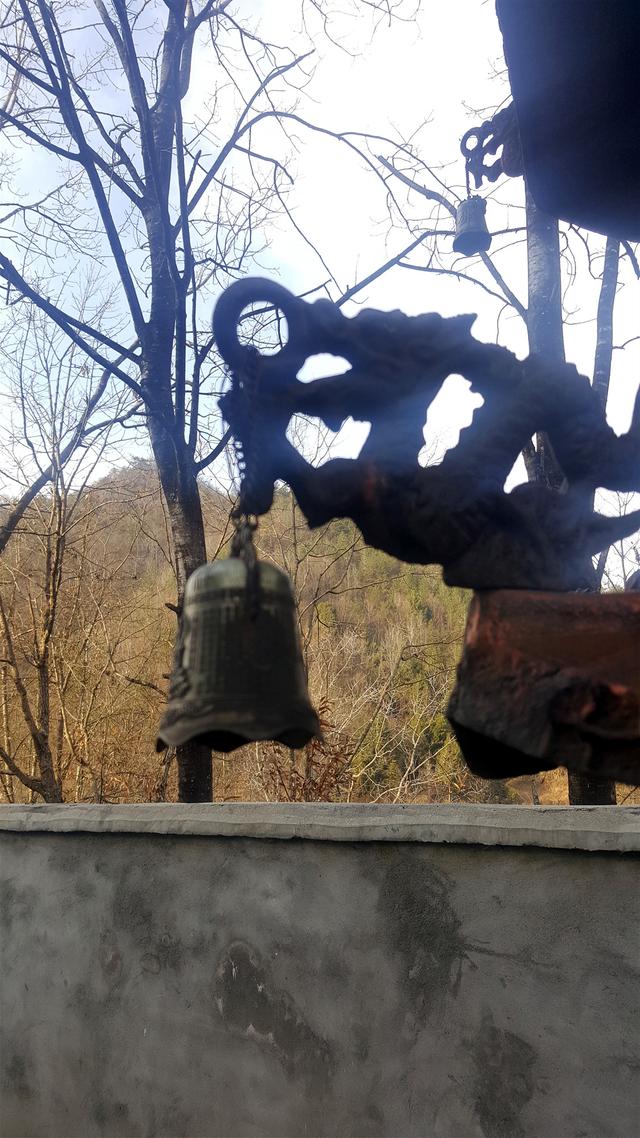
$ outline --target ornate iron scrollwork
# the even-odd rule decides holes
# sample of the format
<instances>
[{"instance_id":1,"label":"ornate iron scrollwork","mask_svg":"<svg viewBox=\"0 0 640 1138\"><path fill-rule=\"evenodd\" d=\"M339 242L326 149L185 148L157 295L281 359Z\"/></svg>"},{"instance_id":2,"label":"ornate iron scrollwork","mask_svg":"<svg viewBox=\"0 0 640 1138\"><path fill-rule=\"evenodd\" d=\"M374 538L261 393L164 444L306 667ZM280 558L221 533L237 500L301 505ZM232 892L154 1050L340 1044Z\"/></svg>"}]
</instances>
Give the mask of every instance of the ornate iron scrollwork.
<instances>
[{"instance_id":1,"label":"ornate iron scrollwork","mask_svg":"<svg viewBox=\"0 0 640 1138\"><path fill-rule=\"evenodd\" d=\"M520 361L505 348L476 341L470 334L474 316L446 317L366 310L349 319L329 300L301 301L274 281L250 279L231 285L217 302L213 326L220 352L232 371L259 373L250 393L241 385L222 398L221 407L233 433L242 439L248 421L259 423L259 460L249 510L258 514L269 509L276 480L287 482L312 528L339 516L352 518L369 544L409 563L442 565L446 583L476 589L508 588L577 591L593 588L591 556L640 528L640 511L612 519L593 510L593 492L599 487L622 491L640 491L640 400L629 432L619 437L611 429L589 381L570 365L551 365L534 357ZM422 468L418 461L427 409L452 373L463 375L485 400L458 441L438 465ZM335 458L316 470L298 453L285 436L289 420L294 413L315 416L334 430L349 416L371 423L370 433L357 459ZM566 480L561 490L526 483L506 493L504 484L523 447L536 432L546 432ZM287 318L287 345L273 355L261 355L238 339L238 322L244 308L260 302L277 306ZM308 356L327 352L344 358L352 365L347 373L302 383L296 376Z\"/></svg>"}]
</instances>

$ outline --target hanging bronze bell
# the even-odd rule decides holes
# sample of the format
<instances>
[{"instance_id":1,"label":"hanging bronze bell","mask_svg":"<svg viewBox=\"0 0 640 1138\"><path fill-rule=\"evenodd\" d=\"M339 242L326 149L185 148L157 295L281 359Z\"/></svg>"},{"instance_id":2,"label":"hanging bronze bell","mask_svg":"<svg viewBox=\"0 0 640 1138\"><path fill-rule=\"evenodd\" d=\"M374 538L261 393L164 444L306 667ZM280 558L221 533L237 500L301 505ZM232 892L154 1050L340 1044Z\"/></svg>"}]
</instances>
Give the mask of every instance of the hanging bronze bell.
<instances>
[{"instance_id":1,"label":"hanging bronze bell","mask_svg":"<svg viewBox=\"0 0 640 1138\"><path fill-rule=\"evenodd\" d=\"M456 212L456 228L453 243L453 251L469 256L489 250L491 243L491 236L485 220L486 202L480 197L476 195L467 198L459 203Z\"/></svg>"},{"instance_id":2,"label":"hanging bronze bell","mask_svg":"<svg viewBox=\"0 0 640 1138\"><path fill-rule=\"evenodd\" d=\"M203 565L191 575L186 585L183 610L167 705L159 730L158 750L192 741L201 742L220 752L228 752L252 741L272 740L292 748L300 748L320 732L319 720L309 698L296 620L294 596L287 575L275 566L262 560L255 563L257 603L252 610L247 564L239 556Z\"/></svg>"}]
</instances>

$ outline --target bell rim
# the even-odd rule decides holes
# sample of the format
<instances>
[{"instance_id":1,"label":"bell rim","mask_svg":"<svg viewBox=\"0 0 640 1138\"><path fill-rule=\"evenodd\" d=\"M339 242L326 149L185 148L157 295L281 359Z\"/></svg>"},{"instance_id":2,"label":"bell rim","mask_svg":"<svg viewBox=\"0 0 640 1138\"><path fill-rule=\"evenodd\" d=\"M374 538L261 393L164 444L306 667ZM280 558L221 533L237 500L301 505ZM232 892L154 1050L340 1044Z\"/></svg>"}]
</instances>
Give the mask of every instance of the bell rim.
<instances>
[{"instance_id":1,"label":"bell rim","mask_svg":"<svg viewBox=\"0 0 640 1138\"><path fill-rule=\"evenodd\" d=\"M253 731L249 736L237 730L237 715L227 715L210 712L197 716L190 716L187 723L186 715L180 715L170 724L161 723L157 733L156 749L160 751L168 747L177 747L193 741L202 735L217 732L236 736L246 742L239 742L236 746L248 745L253 742L279 742L278 736L293 731L309 732L308 742L315 738L322 740L322 733L317 712L309 705L300 705L298 714L294 712L285 718L279 717L264 721L264 727Z\"/></svg>"}]
</instances>

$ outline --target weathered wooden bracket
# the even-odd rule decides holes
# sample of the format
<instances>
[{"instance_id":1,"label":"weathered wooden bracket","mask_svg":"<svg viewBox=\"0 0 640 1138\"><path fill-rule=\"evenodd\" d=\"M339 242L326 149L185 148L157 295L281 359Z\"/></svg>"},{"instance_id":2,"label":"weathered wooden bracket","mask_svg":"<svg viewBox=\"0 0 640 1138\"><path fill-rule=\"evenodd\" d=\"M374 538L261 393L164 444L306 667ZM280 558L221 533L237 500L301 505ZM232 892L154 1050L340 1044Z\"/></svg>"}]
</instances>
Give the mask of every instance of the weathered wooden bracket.
<instances>
[{"instance_id":1,"label":"weathered wooden bracket","mask_svg":"<svg viewBox=\"0 0 640 1138\"><path fill-rule=\"evenodd\" d=\"M593 510L594 490L640 491L640 397L628 433L616 437L588 380L571 365L550 365L534 357L520 361L504 348L475 341L470 332L474 316L448 317L367 310L350 319L328 300L304 303L274 281L251 279L233 284L219 299L214 315L214 331L220 352L235 380L220 405L235 437L241 441L247 465L244 506L257 515L270 508L276 480L287 482L312 528L339 516L352 518L369 544L412 564L441 564L446 583L479 590L587 592L595 587L591 556L640 528L640 510L613 519ZM523 715L528 698L535 702L528 684L544 685L541 672L530 669L526 652L510 657L506 646L492 672L484 670L482 684L468 651L476 618L472 609L465 653L451 714L466 754L465 731L478 730L496 742L495 726L507 708L493 716L492 702L512 664L522 683L509 723ZM469 426L437 466L422 468L418 461L428 407L452 373L464 376L484 400ZM369 435L357 459L333 459L314 469L287 440L286 430L295 413L314 416L335 430L348 416L371 423ZM555 689L544 723L552 722L551 743L526 744L517 734L504 741L518 773L571 761L576 769L584 769L584 749L574 746L566 759L569 735L558 727L558 714L569 715L564 686ZM523 447L538 431L546 433L566 481L560 490L527 483L505 493L504 484ZM281 351L264 356L238 339L242 311L256 305L276 306L286 317L289 338ZM637 705L637 686L631 703L623 697L627 718L623 760L615 748L591 748L609 773L623 780L640 769L640 723L629 708ZM558 621L558 636L571 635L575 622L599 613L596 624L613 619L612 598L590 597L578 611L578 598L562 598L546 609L549 630ZM321 352L344 357L352 367L346 373L302 383L296 376L307 359ZM619 706L599 700L598 730L617 738ZM610 682L596 651L583 662L592 685ZM637 618L637 599L624 597L617 601ZM516 609L530 631L526 600ZM579 667L571 658L557 667Z\"/></svg>"},{"instance_id":2,"label":"weathered wooden bracket","mask_svg":"<svg viewBox=\"0 0 640 1138\"><path fill-rule=\"evenodd\" d=\"M471 771L482 777L499 778L551 769L560 765L593 778L609 778L636 784L640 779L640 593L596 595L504 591L477 593L470 607L457 683L447 713Z\"/></svg>"}]
</instances>

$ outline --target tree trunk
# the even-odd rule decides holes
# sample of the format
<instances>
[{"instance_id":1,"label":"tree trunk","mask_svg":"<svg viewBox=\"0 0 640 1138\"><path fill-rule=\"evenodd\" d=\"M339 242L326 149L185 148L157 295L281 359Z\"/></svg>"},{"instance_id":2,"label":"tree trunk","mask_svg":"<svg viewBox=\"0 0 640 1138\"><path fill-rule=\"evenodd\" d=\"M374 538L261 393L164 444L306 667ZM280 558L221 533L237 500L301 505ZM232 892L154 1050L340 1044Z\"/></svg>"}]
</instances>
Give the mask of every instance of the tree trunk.
<instances>
[{"instance_id":1,"label":"tree trunk","mask_svg":"<svg viewBox=\"0 0 640 1138\"><path fill-rule=\"evenodd\" d=\"M175 749L178 768L178 801L183 802L209 802L213 801L212 754L210 748L197 743L189 742Z\"/></svg>"},{"instance_id":2,"label":"tree trunk","mask_svg":"<svg viewBox=\"0 0 640 1138\"><path fill-rule=\"evenodd\" d=\"M613 313L619 266L619 242L613 238L607 238L597 317L597 334L593 381L593 386L604 411L607 405L613 348ZM614 780L569 773L569 800L571 804L594 805L604 804L616 805L616 785ZM598 584L600 588L606 553L600 558Z\"/></svg>"},{"instance_id":3,"label":"tree trunk","mask_svg":"<svg viewBox=\"0 0 640 1138\"><path fill-rule=\"evenodd\" d=\"M528 283L527 328L530 353L534 353L553 362L565 362L561 289L561 275L558 221L538 209L526 188ZM546 435L541 434L536 437L535 458L535 480L554 488L559 488L564 480Z\"/></svg>"},{"instance_id":4,"label":"tree trunk","mask_svg":"<svg viewBox=\"0 0 640 1138\"><path fill-rule=\"evenodd\" d=\"M202 509L193 460L181 438L173 438L156 417L149 415L148 426L161 487L169 518L177 582L177 608L180 619L187 579L193 571L206 561L206 547ZM213 798L212 757L210 748L197 743L187 743L175 749L178 772L178 798L180 802L211 802Z\"/></svg>"},{"instance_id":5,"label":"tree trunk","mask_svg":"<svg viewBox=\"0 0 640 1138\"><path fill-rule=\"evenodd\" d=\"M615 780L586 775L568 771L568 785L569 801L571 805L617 805Z\"/></svg>"},{"instance_id":6,"label":"tree trunk","mask_svg":"<svg viewBox=\"0 0 640 1138\"><path fill-rule=\"evenodd\" d=\"M528 271L528 305L527 326L530 351L555 362L565 362L563 331L561 287L561 272L558 221L538 209L526 188ZM616 804L615 782L609 779L592 777L575 773L568 773L568 802L573 805ZM564 480L546 435L538 435L535 447L528 452L527 469L529 476L559 490Z\"/></svg>"},{"instance_id":7,"label":"tree trunk","mask_svg":"<svg viewBox=\"0 0 640 1138\"><path fill-rule=\"evenodd\" d=\"M601 285L597 315L597 332L593 382L593 387L600 401L603 411L606 411L609 391L613 346L613 312L618 279L620 248L618 240L609 237L606 244Z\"/></svg>"}]
</instances>

